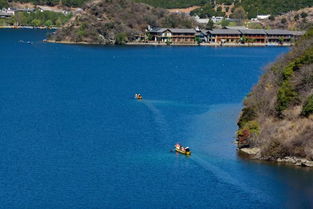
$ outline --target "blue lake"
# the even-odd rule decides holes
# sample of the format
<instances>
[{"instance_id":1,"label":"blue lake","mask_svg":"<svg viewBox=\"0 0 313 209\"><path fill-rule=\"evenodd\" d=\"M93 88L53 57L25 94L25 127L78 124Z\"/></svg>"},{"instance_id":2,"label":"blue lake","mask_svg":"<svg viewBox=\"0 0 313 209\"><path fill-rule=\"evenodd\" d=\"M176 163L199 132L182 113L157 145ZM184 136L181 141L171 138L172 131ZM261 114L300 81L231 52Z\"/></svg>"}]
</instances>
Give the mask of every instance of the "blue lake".
<instances>
[{"instance_id":1,"label":"blue lake","mask_svg":"<svg viewBox=\"0 0 313 209\"><path fill-rule=\"evenodd\" d=\"M51 44L42 42L48 31L34 30L9 30L1 29L0 35L0 208L95 209L105 208L116 209L237 208L313 208L313 172L305 169L256 162L243 159L238 156L233 142L236 129L236 123L244 97L247 95L262 73L262 68L290 49L265 47L257 48L164 47L105 47ZM178 142L191 147L193 153L191 157L187 157L168 152ZM134 93L140 92L145 100L137 101L132 98Z\"/></svg>"}]
</instances>

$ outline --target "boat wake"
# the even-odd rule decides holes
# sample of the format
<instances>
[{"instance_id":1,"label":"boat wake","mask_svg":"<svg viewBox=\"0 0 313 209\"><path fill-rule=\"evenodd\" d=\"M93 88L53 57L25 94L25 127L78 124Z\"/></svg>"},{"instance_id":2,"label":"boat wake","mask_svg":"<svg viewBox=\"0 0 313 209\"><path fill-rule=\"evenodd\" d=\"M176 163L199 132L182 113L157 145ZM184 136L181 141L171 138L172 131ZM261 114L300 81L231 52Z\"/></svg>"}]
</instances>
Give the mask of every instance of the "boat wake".
<instances>
[{"instance_id":1,"label":"boat wake","mask_svg":"<svg viewBox=\"0 0 313 209\"><path fill-rule=\"evenodd\" d=\"M153 103L148 100L142 100L142 102L151 112L154 116L154 119L160 133L164 138L168 137L168 135L169 131L167 122L164 116L161 112Z\"/></svg>"},{"instance_id":2,"label":"boat wake","mask_svg":"<svg viewBox=\"0 0 313 209\"><path fill-rule=\"evenodd\" d=\"M228 133L232 132L232 124L236 117L235 113L240 110L240 106L236 105L214 105L216 106L211 106L207 112L199 115L195 115L187 129L190 130L188 140L188 144L192 149L193 153L190 159L194 161L198 165L215 176L218 182L225 183L233 186L244 193L254 196L259 201L263 203L270 202L274 202L271 197L263 192L257 190L253 187L246 184L245 179L241 178L238 179L231 174L232 170L227 168L227 170L223 169L224 164L220 164L222 160L228 164L233 160L228 155L224 155L211 148L212 153L207 153L207 148L203 148L203 146L209 144L215 147L228 147L229 142L221 139L226 139L230 137ZM219 130L225 130L225 133L224 133ZM214 120L214 123L210 122Z\"/></svg>"},{"instance_id":3,"label":"boat wake","mask_svg":"<svg viewBox=\"0 0 313 209\"><path fill-rule=\"evenodd\" d=\"M240 181L239 181L233 177L227 172L211 163L201 158L202 157L196 154L193 154L191 158L194 162L200 166L214 175L217 179L220 182L232 185L237 188L238 188L245 193L250 194L257 198L260 202L274 202L274 200L270 197L262 192L250 187L244 183Z\"/></svg>"},{"instance_id":4,"label":"boat wake","mask_svg":"<svg viewBox=\"0 0 313 209\"><path fill-rule=\"evenodd\" d=\"M166 100L146 100L145 98L145 101L150 103L153 104L158 105L171 106L178 107L195 108L208 108L209 106L210 105L200 104L188 104L174 101Z\"/></svg>"}]
</instances>

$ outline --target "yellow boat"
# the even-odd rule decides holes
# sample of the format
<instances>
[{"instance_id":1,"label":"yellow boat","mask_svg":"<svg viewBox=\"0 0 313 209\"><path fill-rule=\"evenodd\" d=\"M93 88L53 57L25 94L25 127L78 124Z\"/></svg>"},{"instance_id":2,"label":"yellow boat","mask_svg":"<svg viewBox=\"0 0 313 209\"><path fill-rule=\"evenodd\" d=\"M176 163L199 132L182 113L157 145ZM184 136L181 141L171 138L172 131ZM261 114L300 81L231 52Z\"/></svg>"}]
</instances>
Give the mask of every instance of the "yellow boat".
<instances>
[{"instance_id":1,"label":"yellow boat","mask_svg":"<svg viewBox=\"0 0 313 209\"><path fill-rule=\"evenodd\" d=\"M191 155L191 152L189 147L184 147L179 144L176 144L175 147L175 151L181 154L187 155L187 156Z\"/></svg>"}]
</instances>

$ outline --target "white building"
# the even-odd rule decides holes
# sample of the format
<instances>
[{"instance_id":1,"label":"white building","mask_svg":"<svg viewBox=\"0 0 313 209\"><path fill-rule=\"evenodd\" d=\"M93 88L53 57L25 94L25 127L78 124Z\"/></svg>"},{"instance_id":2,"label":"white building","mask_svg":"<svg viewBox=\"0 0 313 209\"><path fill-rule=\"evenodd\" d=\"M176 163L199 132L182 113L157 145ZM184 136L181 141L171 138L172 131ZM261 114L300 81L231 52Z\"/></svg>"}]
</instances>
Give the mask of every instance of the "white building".
<instances>
[{"instance_id":1,"label":"white building","mask_svg":"<svg viewBox=\"0 0 313 209\"><path fill-rule=\"evenodd\" d=\"M272 16L268 14L269 15L257 15L257 19L260 20L265 20L270 18L268 17Z\"/></svg>"}]
</instances>

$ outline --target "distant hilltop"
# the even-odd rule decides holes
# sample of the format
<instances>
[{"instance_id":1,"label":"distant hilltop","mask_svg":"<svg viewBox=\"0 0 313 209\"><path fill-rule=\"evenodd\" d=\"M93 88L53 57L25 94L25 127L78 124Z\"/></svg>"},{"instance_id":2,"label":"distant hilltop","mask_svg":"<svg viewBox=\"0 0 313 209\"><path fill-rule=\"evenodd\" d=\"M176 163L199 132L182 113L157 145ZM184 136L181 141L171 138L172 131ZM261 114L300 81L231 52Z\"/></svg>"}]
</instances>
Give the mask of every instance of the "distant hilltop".
<instances>
[{"instance_id":1,"label":"distant hilltop","mask_svg":"<svg viewBox=\"0 0 313 209\"><path fill-rule=\"evenodd\" d=\"M239 128L237 134L238 148L245 153L251 154L254 158L258 159L292 163L302 166L313 166L313 68L313 29L310 29L296 44L289 53L284 56L268 67L265 73L258 83L244 101L244 106L238 124Z\"/></svg>"}]
</instances>

